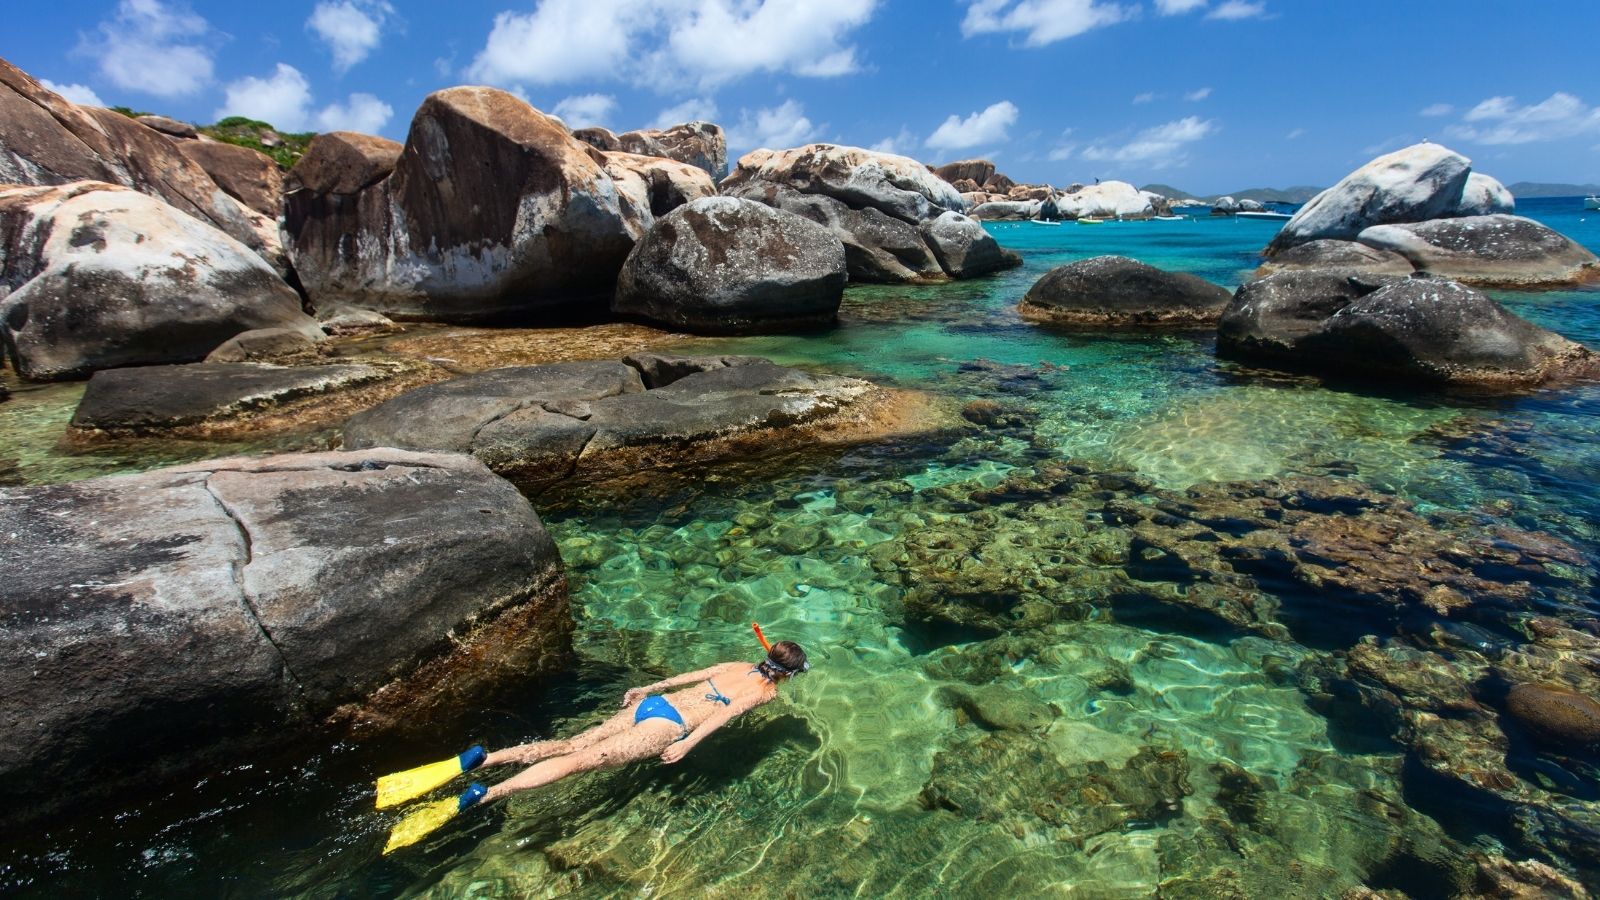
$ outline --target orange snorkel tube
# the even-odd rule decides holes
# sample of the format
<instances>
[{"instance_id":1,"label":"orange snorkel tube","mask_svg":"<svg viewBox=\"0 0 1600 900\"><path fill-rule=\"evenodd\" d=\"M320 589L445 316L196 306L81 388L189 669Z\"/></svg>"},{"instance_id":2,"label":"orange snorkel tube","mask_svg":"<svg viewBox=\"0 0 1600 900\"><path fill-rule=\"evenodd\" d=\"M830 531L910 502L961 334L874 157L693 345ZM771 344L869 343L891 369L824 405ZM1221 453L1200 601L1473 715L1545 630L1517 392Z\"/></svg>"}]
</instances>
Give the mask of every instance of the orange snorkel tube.
<instances>
[{"instance_id":1,"label":"orange snorkel tube","mask_svg":"<svg viewBox=\"0 0 1600 900\"><path fill-rule=\"evenodd\" d=\"M752 627L756 636L761 644L764 650L770 654L771 650L771 644L764 635L758 623L752 623Z\"/></svg>"}]
</instances>

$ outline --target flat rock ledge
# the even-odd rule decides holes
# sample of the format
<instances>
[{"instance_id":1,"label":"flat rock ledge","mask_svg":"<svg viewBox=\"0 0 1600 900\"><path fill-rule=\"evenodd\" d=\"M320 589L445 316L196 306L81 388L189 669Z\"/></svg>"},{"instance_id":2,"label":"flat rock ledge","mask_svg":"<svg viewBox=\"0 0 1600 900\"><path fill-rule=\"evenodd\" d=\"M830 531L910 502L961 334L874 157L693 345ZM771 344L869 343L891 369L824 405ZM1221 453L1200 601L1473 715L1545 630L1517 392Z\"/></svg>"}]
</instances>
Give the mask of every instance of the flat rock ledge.
<instances>
[{"instance_id":1,"label":"flat rock ledge","mask_svg":"<svg viewBox=\"0 0 1600 900\"><path fill-rule=\"evenodd\" d=\"M885 389L858 379L809 373L753 357L686 357L638 353L617 361L592 361L497 369L423 387L351 418L343 434L346 448L387 446L469 453L527 490L566 480L601 481L659 470L822 445L853 443L933 428L936 414L924 395Z\"/></svg>"},{"instance_id":2,"label":"flat rock ledge","mask_svg":"<svg viewBox=\"0 0 1600 900\"><path fill-rule=\"evenodd\" d=\"M140 474L37 487L0 489L0 528L8 547L0 557L0 726L9 738L0 745L0 828L133 790L162 787L242 753L284 746L309 728L332 722L359 734L404 720L422 721L450 710L497 680L539 678L563 665L570 650L571 623L564 570L553 542L523 495L471 457L384 449L217 460Z\"/></svg>"},{"instance_id":3,"label":"flat rock ledge","mask_svg":"<svg viewBox=\"0 0 1600 900\"><path fill-rule=\"evenodd\" d=\"M91 434L132 435L189 431L271 409L278 409L298 399L320 397L380 382L398 373L398 365L339 364L290 367L250 363L197 363L97 371L91 379L70 423L78 437Z\"/></svg>"}]
</instances>

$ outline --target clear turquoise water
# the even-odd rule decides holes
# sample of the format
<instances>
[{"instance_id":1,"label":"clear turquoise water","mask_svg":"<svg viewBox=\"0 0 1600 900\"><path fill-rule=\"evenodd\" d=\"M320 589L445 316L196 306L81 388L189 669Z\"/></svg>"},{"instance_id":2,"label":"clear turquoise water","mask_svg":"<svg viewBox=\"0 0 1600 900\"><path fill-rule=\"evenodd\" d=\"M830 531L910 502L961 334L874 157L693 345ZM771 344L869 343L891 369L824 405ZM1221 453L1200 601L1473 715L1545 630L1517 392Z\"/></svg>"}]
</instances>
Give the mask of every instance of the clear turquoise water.
<instances>
[{"instance_id":1,"label":"clear turquoise water","mask_svg":"<svg viewBox=\"0 0 1600 900\"><path fill-rule=\"evenodd\" d=\"M972 896L981 894L1137 897L1188 886L1207 896L1224 870L1247 896L1334 896L1362 884L1439 895L1438 873L1511 840L1504 825L1451 809L1474 798L1422 796L1399 748L1375 733L1353 743L1282 672L1321 653L1304 645L1144 616L1131 623L1091 599L1087 617L999 635L927 628L907 619L903 586L873 565L884 549L929 528L991 528L993 519L948 504L948 489L998 483L1007 473L1052 460L1144 474L1165 488L1338 470L1432 510L1474 511L1573 541L1594 568L1600 543L1600 389L1584 388L1501 399L1343 390L1216 361L1207 335L1074 335L1038 330L1015 317L1014 302L1053 264L1113 252L1235 285L1273 232L1272 223L1206 220L1082 226L991 225L1000 242L1024 254L1025 267L995 278L941 287L852 289L838 329L819 335L706 340L684 352L746 353L968 399L995 399L1039 416L1030 440L990 433L790 459L746 474L677 480L631 498L576 498L544 511L573 576L579 664L569 679L386 747L314 747L296 759L245 764L170 797L0 850L0 884L27 893L259 896ZM492 745L571 732L603 714L626 686L729 658L753 657L750 621L809 647L815 668L779 703L707 742L679 767L638 766L576 780L475 815L412 853L377 857L390 816L369 811L372 776L483 740ZM1600 347L1600 291L1497 295L1523 316ZM1600 216L1532 200L1522 210L1600 250ZM1247 828L1225 815L1232 766L1263 784L1260 816ZM1099 597L1099 573L1087 568L1068 576L1055 603ZM1569 597L1549 609L1571 617L1596 614L1595 603ZM1595 882L1596 872L1553 849L1547 857ZM1071 792L1103 779L1114 797ZM958 810L929 797L976 795ZM1066 533L1087 544L1096 536L1069 522Z\"/></svg>"}]
</instances>

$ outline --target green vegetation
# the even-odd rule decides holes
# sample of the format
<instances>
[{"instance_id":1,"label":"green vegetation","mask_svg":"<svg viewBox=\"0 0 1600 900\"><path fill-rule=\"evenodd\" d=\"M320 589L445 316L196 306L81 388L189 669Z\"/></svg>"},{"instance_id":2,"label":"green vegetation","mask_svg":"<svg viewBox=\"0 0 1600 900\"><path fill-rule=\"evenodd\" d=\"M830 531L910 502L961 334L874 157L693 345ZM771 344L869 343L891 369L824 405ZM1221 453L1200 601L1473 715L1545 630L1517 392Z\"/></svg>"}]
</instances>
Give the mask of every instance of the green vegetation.
<instances>
[{"instance_id":1,"label":"green vegetation","mask_svg":"<svg viewBox=\"0 0 1600 900\"><path fill-rule=\"evenodd\" d=\"M293 166L305 152L316 133L286 133L277 131L269 123L237 116L225 118L215 124L199 127L200 132L217 140L249 148L264 153L285 169Z\"/></svg>"},{"instance_id":2,"label":"green vegetation","mask_svg":"<svg viewBox=\"0 0 1600 900\"><path fill-rule=\"evenodd\" d=\"M153 114L146 111L141 111L135 110L126 106L113 106L109 108L115 112L130 118L137 118L143 116Z\"/></svg>"}]
</instances>

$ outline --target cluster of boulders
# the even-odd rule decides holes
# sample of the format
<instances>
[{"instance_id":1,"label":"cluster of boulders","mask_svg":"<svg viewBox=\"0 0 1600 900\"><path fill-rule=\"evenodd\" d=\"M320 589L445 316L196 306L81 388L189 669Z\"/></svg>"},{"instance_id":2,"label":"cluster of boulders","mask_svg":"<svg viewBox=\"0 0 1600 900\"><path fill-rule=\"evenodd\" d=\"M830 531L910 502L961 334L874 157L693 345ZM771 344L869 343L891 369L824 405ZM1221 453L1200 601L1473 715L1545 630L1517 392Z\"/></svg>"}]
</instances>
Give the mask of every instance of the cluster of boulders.
<instances>
[{"instance_id":1,"label":"cluster of boulders","mask_svg":"<svg viewBox=\"0 0 1600 900\"><path fill-rule=\"evenodd\" d=\"M1441 145L1424 142L1374 159L1311 200L1292 217L1264 251L1267 261L1262 271L1340 268L1367 271L1423 271L1475 285L1532 287L1553 286L1600 278L1600 262L1593 253L1536 221L1514 215L1514 198L1497 180L1472 170L1470 160Z\"/></svg>"},{"instance_id":2,"label":"cluster of boulders","mask_svg":"<svg viewBox=\"0 0 1600 900\"><path fill-rule=\"evenodd\" d=\"M1074 183L1060 190L1044 185L1017 186L1006 197L965 195L974 205L970 215L983 220L1034 220L1055 221L1093 218L1142 219L1171 214L1172 202L1161 194L1140 190L1128 182L1109 180L1089 185Z\"/></svg>"}]
</instances>

